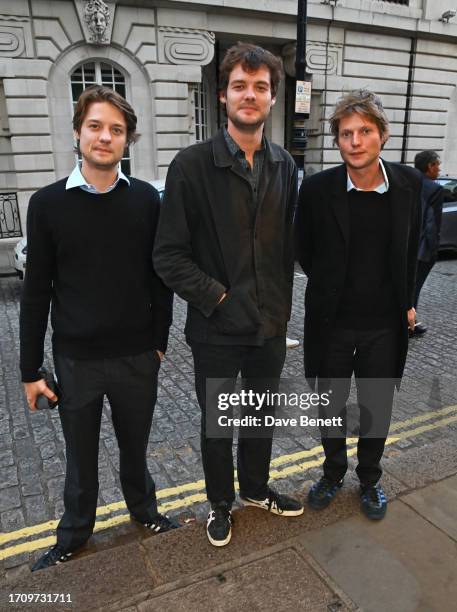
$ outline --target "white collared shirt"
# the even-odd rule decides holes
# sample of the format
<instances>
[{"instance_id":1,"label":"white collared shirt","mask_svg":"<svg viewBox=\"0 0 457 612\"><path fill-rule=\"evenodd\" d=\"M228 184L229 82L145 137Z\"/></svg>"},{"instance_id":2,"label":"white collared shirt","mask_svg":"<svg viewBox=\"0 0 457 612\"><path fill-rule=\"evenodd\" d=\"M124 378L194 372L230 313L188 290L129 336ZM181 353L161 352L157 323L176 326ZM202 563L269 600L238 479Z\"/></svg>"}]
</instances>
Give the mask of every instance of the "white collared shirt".
<instances>
[{"instance_id":1,"label":"white collared shirt","mask_svg":"<svg viewBox=\"0 0 457 612\"><path fill-rule=\"evenodd\" d=\"M373 191L382 194L387 192L389 188L389 181L385 169L384 164L380 158L379 161L382 172L384 178L384 182L374 189L370 191ZM367 191L356 187L353 183L348 172L347 175L347 193L353 189L357 191Z\"/></svg>"},{"instance_id":2,"label":"white collared shirt","mask_svg":"<svg viewBox=\"0 0 457 612\"><path fill-rule=\"evenodd\" d=\"M107 193L114 189L117 185L120 180L125 180L130 187L130 182L126 175L119 168L117 177L114 183L103 192L98 191L94 186L88 183L82 174L79 163L77 163L74 169L67 179L66 186L66 190L74 188L79 187L85 191L94 194Z\"/></svg>"}]
</instances>

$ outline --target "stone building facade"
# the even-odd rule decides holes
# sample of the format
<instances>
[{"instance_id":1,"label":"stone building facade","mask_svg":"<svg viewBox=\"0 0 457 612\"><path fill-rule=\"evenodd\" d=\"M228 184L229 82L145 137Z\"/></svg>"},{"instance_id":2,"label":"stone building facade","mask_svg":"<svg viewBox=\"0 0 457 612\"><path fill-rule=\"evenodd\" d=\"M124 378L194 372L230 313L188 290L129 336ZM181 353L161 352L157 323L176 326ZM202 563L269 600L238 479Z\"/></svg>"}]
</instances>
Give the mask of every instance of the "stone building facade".
<instances>
[{"instance_id":1,"label":"stone building facade","mask_svg":"<svg viewBox=\"0 0 457 612\"><path fill-rule=\"evenodd\" d=\"M28 200L35 189L68 175L75 163L71 122L74 101L85 86L95 82L105 83L123 93L137 111L142 139L130 149L122 166L136 176L148 180L165 177L170 161L181 148L210 136L225 119L217 103L217 65L226 48L238 40L252 40L283 56L288 77L279 92L277 102L267 128L269 137L291 149L294 145L291 139L294 59L297 1L291 0L0 0L0 269L11 263L11 247L24 232ZM399 0L393 3L374 0L308 0L307 59L313 91L304 169L310 174L339 162L338 152L333 146L326 119L340 92L357 87L368 87L382 95L393 128L383 156L399 162L403 154L409 164L418 150L431 147L442 153L444 171L457 174L457 20L439 21L442 14L451 7L448 0Z\"/></svg>"}]
</instances>

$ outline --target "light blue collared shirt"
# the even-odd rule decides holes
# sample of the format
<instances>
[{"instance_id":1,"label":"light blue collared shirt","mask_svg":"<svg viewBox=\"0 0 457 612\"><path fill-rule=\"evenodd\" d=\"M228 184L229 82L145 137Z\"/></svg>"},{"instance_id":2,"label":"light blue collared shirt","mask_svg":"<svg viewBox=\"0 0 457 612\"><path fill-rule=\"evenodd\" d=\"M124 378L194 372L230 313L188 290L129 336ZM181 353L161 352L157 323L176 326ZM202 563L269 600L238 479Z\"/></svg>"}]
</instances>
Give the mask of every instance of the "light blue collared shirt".
<instances>
[{"instance_id":1,"label":"light blue collared shirt","mask_svg":"<svg viewBox=\"0 0 457 612\"><path fill-rule=\"evenodd\" d=\"M389 183L385 168L381 159L379 161L382 172L384 178L384 182L374 189L372 191L382 194L387 192L389 188ZM347 193L353 189L357 191L366 191L356 187L353 183L348 172L347 175Z\"/></svg>"},{"instance_id":2,"label":"light blue collared shirt","mask_svg":"<svg viewBox=\"0 0 457 612\"><path fill-rule=\"evenodd\" d=\"M108 193L115 188L120 180L125 180L130 187L130 182L126 175L125 176L119 167L118 175L114 183L103 192L98 191L94 186L88 183L82 174L79 163L77 163L74 169L67 179L66 186L66 190L78 187L92 194Z\"/></svg>"}]
</instances>

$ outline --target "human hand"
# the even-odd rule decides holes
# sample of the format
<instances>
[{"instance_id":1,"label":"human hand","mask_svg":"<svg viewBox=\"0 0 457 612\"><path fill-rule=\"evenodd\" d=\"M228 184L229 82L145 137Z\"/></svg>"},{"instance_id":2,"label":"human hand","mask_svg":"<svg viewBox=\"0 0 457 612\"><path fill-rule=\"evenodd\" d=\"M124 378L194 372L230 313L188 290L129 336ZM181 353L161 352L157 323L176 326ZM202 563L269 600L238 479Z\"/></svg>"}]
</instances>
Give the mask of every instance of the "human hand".
<instances>
[{"instance_id":1,"label":"human hand","mask_svg":"<svg viewBox=\"0 0 457 612\"><path fill-rule=\"evenodd\" d=\"M53 402L57 402L58 400L57 396L53 392L46 384L46 382L42 379L32 382L27 383L23 383L28 405L31 411L37 411L36 402L39 396L43 395Z\"/></svg>"},{"instance_id":2,"label":"human hand","mask_svg":"<svg viewBox=\"0 0 457 612\"><path fill-rule=\"evenodd\" d=\"M408 323L408 327L410 331L414 331L414 329L416 321L416 312L414 307L407 311Z\"/></svg>"}]
</instances>

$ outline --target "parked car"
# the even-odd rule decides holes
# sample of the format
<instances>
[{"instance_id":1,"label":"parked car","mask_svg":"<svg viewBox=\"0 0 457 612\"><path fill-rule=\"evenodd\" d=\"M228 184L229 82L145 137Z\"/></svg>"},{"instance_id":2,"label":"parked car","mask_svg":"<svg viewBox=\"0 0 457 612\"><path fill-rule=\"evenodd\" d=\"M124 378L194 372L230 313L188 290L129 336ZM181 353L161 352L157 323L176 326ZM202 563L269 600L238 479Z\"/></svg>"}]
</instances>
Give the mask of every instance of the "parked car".
<instances>
[{"instance_id":1,"label":"parked car","mask_svg":"<svg viewBox=\"0 0 457 612\"><path fill-rule=\"evenodd\" d=\"M14 266L18 275L20 279L24 278L26 266L27 246L27 238L23 237L16 245L14 249ZM156 188L159 193L161 200L162 200L165 188L165 179L160 179L158 180L150 181L150 183Z\"/></svg>"},{"instance_id":2,"label":"parked car","mask_svg":"<svg viewBox=\"0 0 457 612\"><path fill-rule=\"evenodd\" d=\"M14 249L14 266L18 275L20 279L23 279L24 277L26 265L27 245L27 238L23 237L16 245Z\"/></svg>"},{"instance_id":3,"label":"parked car","mask_svg":"<svg viewBox=\"0 0 457 612\"><path fill-rule=\"evenodd\" d=\"M457 250L457 177L443 176L435 180L449 192L443 205L443 211L439 250Z\"/></svg>"}]
</instances>

